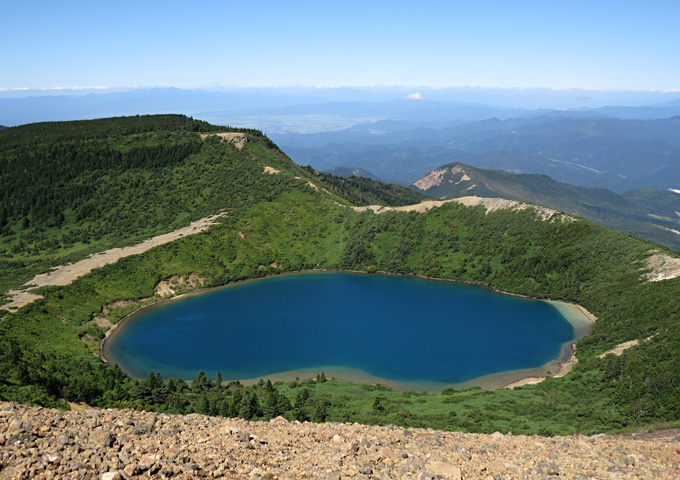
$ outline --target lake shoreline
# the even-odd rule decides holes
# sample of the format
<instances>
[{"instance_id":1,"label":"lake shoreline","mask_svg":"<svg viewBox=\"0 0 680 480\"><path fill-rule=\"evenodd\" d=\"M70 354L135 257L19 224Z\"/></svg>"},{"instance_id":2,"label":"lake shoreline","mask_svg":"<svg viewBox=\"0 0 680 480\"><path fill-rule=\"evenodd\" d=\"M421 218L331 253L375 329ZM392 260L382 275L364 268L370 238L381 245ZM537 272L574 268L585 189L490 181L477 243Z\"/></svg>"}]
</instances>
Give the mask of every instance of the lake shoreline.
<instances>
[{"instance_id":1,"label":"lake shoreline","mask_svg":"<svg viewBox=\"0 0 680 480\"><path fill-rule=\"evenodd\" d=\"M497 290L489 286L473 282L448 279L434 278L416 274L404 274L379 271L370 271L327 269L312 269L299 271L283 272L265 276L236 281L224 285L201 288L172 297L162 298L141 306L122 318L108 329L100 344L100 356L103 362L110 366L114 366L108 355L107 344L115 333L131 318L146 309L175 300L180 300L188 296L273 277L304 274L325 273L353 273L371 275L382 275L420 278L426 280L455 283L483 287L495 293L514 297L545 301L552 304L574 328L574 338L564 344L559 357L540 367L523 370L514 370L490 374L457 384L447 384L436 382L401 382L371 375L363 371L334 366L325 366L317 368L279 372L261 378L269 378L273 381L291 381L298 377L305 379L314 378L323 370L327 377L354 383L382 384L398 391L421 390L436 392L447 386L462 388L477 386L487 389L511 388L531 383L537 383L550 376L561 376L567 373L576 360L574 356L575 342L580 338L588 334L597 318L580 305L557 300L539 298ZM255 383L259 381L259 377L252 379L237 379L245 384Z\"/></svg>"}]
</instances>

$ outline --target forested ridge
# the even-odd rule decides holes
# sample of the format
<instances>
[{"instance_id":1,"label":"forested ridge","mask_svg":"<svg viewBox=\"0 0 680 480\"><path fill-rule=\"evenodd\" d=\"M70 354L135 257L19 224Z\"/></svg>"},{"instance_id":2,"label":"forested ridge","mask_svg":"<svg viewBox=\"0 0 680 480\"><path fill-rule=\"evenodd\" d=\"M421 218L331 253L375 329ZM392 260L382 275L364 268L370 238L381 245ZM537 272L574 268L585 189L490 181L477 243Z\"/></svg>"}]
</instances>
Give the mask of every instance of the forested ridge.
<instances>
[{"instance_id":1,"label":"forested ridge","mask_svg":"<svg viewBox=\"0 0 680 480\"><path fill-rule=\"evenodd\" d=\"M69 219L71 223L100 220L102 210L109 210L114 202L112 198L123 184L133 182L132 191L149 178L137 178L139 173L151 170L158 176L169 173L176 174L183 173L173 169L203 148L203 142L195 132L208 132L237 131L262 136L260 132L213 126L205 122L176 115L161 115L150 117L127 117L90 121L56 122L28 125L6 129L0 135L0 179L4 188L0 192L0 234L7 235L34 227L34 231L63 225ZM108 217L100 228L119 229L120 225L111 225ZM130 204L127 195L122 195L122 203ZM175 179L163 178L160 183L169 183Z\"/></svg>"},{"instance_id":2,"label":"forested ridge","mask_svg":"<svg viewBox=\"0 0 680 480\"><path fill-rule=\"evenodd\" d=\"M324 183L330 191L339 195L358 205L382 204L387 205L407 205L421 202L430 198L425 195L409 189L405 187L393 184L387 184L367 178L359 176L353 176L343 177L321 172L307 165L306 170Z\"/></svg>"},{"instance_id":3,"label":"forested ridge","mask_svg":"<svg viewBox=\"0 0 680 480\"><path fill-rule=\"evenodd\" d=\"M643 275L651 249L665 249L581 219L542 221L533 209L486 212L483 206L469 207L452 203L425 212L357 212L345 206L358 200L399 202L393 187L372 182L365 192L360 184L340 182L296 166L260 134L244 132L250 139L241 150L217 137L200 138L189 130L153 131L141 144L149 148L163 138L178 149L200 149L182 159L123 169L109 180L133 189L120 197L103 195L100 201L116 203L129 196L131 209L137 192L151 218L158 214L158 230L169 208L173 218L226 211L227 215L209 231L184 238L101 268L65 287L44 287L37 291L45 298L4 316L0 324L0 399L64 406L64 401L82 401L96 406L141 408L180 413L196 412L267 419L282 414L289 418L407 425L470 431L556 434L607 431L657 424L670 425L680 420L680 279L649 283ZM592 335L578 341L578 361L571 374L514 390L446 389L443 395L393 391L385 387L327 380L320 372L316 379L273 384L265 380L251 387L198 375L194 382L161 378L152 372L145 381L134 380L115 367L107 367L98 356L100 343L108 327L96 318L115 323L140 306L158 300L153 288L162 280L194 274L204 279L204 286L217 286L260 276L317 268L383 271L473 282L516 294L571 301L582 305L598 317ZM4 270L15 283L26 272L12 262L28 261L30 252L6 252ZM643 341L619 357L599 355L621 342L636 339ZM119 228L103 209L91 218L114 236ZM8 215L9 238L23 235L22 219ZM124 135L113 150L124 152L123 144L143 134L135 132ZM79 228L78 219L67 211L62 227ZM181 195L181 201L163 203L153 188L167 195ZM106 145L99 137L82 140L96 149ZM62 244L54 247L56 255L68 248ZM61 228L43 226L45 235ZM52 146L37 144L34 148L49 150ZM265 165L280 173L265 173ZM256 355L257 338L251 340Z\"/></svg>"},{"instance_id":4,"label":"forested ridge","mask_svg":"<svg viewBox=\"0 0 680 480\"><path fill-rule=\"evenodd\" d=\"M180 227L225 208L237 208L271 198L297 182L289 176L273 176L270 190L252 188L253 176L258 176L265 165L249 160L258 152L271 149L274 155L282 155L271 141L257 130L215 126L180 115L158 115L69 122L53 122L9 128L0 133L0 252L0 292L13 288L52 266L66 263L114 246L120 246ZM253 141L252 149L239 149L215 136L201 140L199 133L239 132ZM415 194L403 188L402 196Z\"/></svg>"},{"instance_id":5,"label":"forested ridge","mask_svg":"<svg viewBox=\"0 0 680 480\"><path fill-rule=\"evenodd\" d=\"M680 250L680 235L674 233L680 226L680 219L676 212L680 211L680 196L668 190L634 190L621 195L603 188L590 188L558 182L546 175L534 174L515 174L500 170L483 170L459 162L455 162L438 168L416 183L412 187L435 198L454 198L460 195L475 195L485 197L496 197L530 202L579 215L618 231L629 233L676 250Z\"/></svg>"}]
</instances>

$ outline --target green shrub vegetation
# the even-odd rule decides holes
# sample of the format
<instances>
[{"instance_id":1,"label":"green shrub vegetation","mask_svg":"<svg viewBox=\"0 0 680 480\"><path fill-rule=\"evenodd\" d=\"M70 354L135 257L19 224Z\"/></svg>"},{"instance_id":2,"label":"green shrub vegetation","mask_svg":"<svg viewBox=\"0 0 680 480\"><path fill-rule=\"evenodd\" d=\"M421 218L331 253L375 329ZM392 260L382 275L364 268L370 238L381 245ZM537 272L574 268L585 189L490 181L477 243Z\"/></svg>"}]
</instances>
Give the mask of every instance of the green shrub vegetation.
<instances>
[{"instance_id":1,"label":"green shrub vegetation","mask_svg":"<svg viewBox=\"0 0 680 480\"><path fill-rule=\"evenodd\" d=\"M392 184L388 184L358 176L342 177L324 173L307 166L303 168L325 184L327 189L341 196L356 205L409 205L432 199L427 196L405 187Z\"/></svg>"},{"instance_id":2,"label":"green shrub vegetation","mask_svg":"<svg viewBox=\"0 0 680 480\"><path fill-rule=\"evenodd\" d=\"M212 228L96 270L67 286L39 288L44 298L4 316L0 324L0 399L64 407L73 400L104 407L127 407L179 413L196 412L261 420L284 414L288 419L394 424L468 431L555 434L609 431L680 420L680 278L651 283L641 277L651 250L665 249L586 221L541 221L532 209L493 211L451 203L425 212L355 212L345 204L411 201L405 193L379 183L343 182L295 165L258 131L242 131L249 140L242 149L212 136L202 141L196 132L225 130L181 116L154 116L34 125L0 131L0 164L3 187L21 179L21 164L42 190L27 182L2 199L6 211L0 246L4 248L2 292L29 279L34 272L112 245L130 244L143 237L170 230L202 216L222 211L227 214ZM162 378L153 372L141 382L102 362L97 353L106 328L96 325L93 316L115 322L142 304L155 301L154 288L160 280L196 273L209 287L273 274L318 268L384 271L479 283L507 292L579 303L598 317L591 335L578 341L578 362L569 375L513 390L445 389L442 395L395 391L379 385L361 385L329 379L320 372L316 379L272 384L266 380L249 387L199 375L193 382ZM619 343L634 339L643 341L620 356L598 356ZM57 169L44 184L36 172ZM44 203L34 209L31 195L43 195ZM117 300L133 300L119 307L110 306ZM275 168L279 173L265 173L264 166Z\"/></svg>"}]
</instances>

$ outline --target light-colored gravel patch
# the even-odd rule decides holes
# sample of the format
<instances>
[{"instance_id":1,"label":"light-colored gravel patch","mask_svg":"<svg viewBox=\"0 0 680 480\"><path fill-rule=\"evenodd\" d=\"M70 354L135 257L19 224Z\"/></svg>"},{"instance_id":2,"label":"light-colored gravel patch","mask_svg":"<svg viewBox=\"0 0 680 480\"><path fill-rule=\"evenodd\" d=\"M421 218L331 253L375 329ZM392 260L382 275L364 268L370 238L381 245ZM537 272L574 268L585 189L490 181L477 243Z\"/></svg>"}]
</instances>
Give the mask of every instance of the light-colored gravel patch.
<instances>
[{"instance_id":1,"label":"light-colored gravel patch","mask_svg":"<svg viewBox=\"0 0 680 480\"><path fill-rule=\"evenodd\" d=\"M120 259L132 255L141 254L154 247L165 244L186 236L202 232L215 224L217 219L225 214L221 213L192 222L190 225L165 234L159 235L132 246L112 249L94 254L76 263L63 266L55 267L53 271L37 275L23 286L30 286L24 290L10 290L8 293L13 300L1 307L12 311L42 297L29 292L42 286L62 286L71 284L76 278L88 274L94 269L116 262Z\"/></svg>"},{"instance_id":2,"label":"light-colored gravel patch","mask_svg":"<svg viewBox=\"0 0 680 480\"><path fill-rule=\"evenodd\" d=\"M680 276L680 258L669 256L671 255L664 254L657 250L652 250L648 253L652 254L647 260L647 266L642 269L647 271L642 275L649 281L656 282L671 279Z\"/></svg>"}]
</instances>

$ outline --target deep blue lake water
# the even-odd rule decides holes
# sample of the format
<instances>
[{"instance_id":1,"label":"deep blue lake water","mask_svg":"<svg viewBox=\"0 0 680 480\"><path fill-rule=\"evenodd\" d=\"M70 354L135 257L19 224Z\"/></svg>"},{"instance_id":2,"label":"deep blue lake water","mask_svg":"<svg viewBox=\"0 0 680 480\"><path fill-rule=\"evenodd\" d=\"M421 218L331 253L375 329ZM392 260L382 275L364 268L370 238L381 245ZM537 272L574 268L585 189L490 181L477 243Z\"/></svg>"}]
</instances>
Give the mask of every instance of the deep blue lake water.
<instances>
[{"instance_id":1,"label":"deep blue lake water","mask_svg":"<svg viewBox=\"0 0 680 480\"><path fill-rule=\"evenodd\" d=\"M218 370L225 380L260 378L282 372L332 366L360 370L373 376L400 382L432 382L455 384L492 373L539 367L560 356L562 346L574 338L574 328L551 303L498 294L482 287L399 276L355 274L334 272L284 275L246 282L193 295L141 311L118 328L105 344L105 356L133 376L144 378L150 371L159 372L165 377L193 379L200 369L211 379Z\"/></svg>"}]
</instances>

